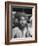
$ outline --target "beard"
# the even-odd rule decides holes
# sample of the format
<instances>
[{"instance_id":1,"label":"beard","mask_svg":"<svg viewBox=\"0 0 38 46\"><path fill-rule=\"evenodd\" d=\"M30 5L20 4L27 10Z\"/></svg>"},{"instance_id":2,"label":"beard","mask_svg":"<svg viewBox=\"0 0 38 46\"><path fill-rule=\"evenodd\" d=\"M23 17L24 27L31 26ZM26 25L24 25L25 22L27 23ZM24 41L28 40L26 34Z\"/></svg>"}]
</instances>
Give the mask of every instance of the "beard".
<instances>
[{"instance_id":1,"label":"beard","mask_svg":"<svg viewBox=\"0 0 38 46\"><path fill-rule=\"evenodd\" d=\"M27 24L19 24L19 28L22 30L26 27L27 29Z\"/></svg>"}]
</instances>

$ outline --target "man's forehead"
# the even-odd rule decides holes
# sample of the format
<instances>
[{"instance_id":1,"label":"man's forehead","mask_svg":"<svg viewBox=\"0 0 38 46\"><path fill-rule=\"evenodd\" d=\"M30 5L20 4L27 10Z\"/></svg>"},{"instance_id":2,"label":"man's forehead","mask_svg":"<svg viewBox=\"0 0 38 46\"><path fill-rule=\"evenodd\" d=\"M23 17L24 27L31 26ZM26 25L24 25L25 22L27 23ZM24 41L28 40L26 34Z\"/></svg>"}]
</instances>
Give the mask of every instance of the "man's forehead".
<instances>
[{"instance_id":1,"label":"man's forehead","mask_svg":"<svg viewBox=\"0 0 38 46\"><path fill-rule=\"evenodd\" d=\"M28 19L28 17L22 16L21 15L20 19Z\"/></svg>"},{"instance_id":2,"label":"man's forehead","mask_svg":"<svg viewBox=\"0 0 38 46\"><path fill-rule=\"evenodd\" d=\"M26 18L22 16L21 19L25 19Z\"/></svg>"}]
</instances>

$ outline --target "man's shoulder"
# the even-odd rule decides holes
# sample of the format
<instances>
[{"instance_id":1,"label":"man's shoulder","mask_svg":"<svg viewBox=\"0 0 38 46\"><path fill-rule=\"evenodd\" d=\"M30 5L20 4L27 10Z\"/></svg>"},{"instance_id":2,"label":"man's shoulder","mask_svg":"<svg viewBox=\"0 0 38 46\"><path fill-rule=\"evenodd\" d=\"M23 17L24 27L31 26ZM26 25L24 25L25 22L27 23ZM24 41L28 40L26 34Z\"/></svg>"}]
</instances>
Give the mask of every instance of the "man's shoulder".
<instances>
[{"instance_id":1,"label":"man's shoulder","mask_svg":"<svg viewBox=\"0 0 38 46\"><path fill-rule=\"evenodd\" d=\"M20 32L22 31L18 28L20 27L16 27L11 30L14 32Z\"/></svg>"},{"instance_id":2,"label":"man's shoulder","mask_svg":"<svg viewBox=\"0 0 38 46\"><path fill-rule=\"evenodd\" d=\"M11 30L20 30L19 27L16 27Z\"/></svg>"},{"instance_id":3,"label":"man's shoulder","mask_svg":"<svg viewBox=\"0 0 38 46\"><path fill-rule=\"evenodd\" d=\"M20 29L18 27L14 27L16 28L12 28L15 29Z\"/></svg>"}]
</instances>

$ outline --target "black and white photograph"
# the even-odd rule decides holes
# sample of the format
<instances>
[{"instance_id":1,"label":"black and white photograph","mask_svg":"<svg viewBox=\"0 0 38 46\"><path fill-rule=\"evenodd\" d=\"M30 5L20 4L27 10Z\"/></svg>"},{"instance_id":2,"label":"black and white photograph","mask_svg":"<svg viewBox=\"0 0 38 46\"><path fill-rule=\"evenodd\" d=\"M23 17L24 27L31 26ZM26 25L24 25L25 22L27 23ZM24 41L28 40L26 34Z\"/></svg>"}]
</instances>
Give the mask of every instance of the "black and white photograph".
<instances>
[{"instance_id":1,"label":"black and white photograph","mask_svg":"<svg viewBox=\"0 0 38 46\"><path fill-rule=\"evenodd\" d=\"M11 26L12 38L23 38L32 37L32 7L14 7L13 9L12 7L12 11L11 20Z\"/></svg>"},{"instance_id":2,"label":"black and white photograph","mask_svg":"<svg viewBox=\"0 0 38 46\"><path fill-rule=\"evenodd\" d=\"M35 20L33 13L34 14L32 11L34 10L33 7L25 6L21 6L11 5L11 9L10 22L10 30L11 34L10 32L11 35L9 35L11 38L10 42L11 41L14 39L14 42L16 40L17 42L17 39L21 39L18 41L26 39L27 41L27 39L30 40L34 40L35 38L35 34L34 36L35 32L34 34L35 31L34 28L35 24L32 24L36 21ZM33 30L34 30L34 31L33 31Z\"/></svg>"},{"instance_id":3,"label":"black and white photograph","mask_svg":"<svg viewBox=\"0 0 38 46\"><path fill-rule=\"evenodd\" d=\"M5 32L6 36L6 44L8 42L10 44L25 43L28 43L37 42L37 22L36 24L37 20L37 11L36 7L37 9L37 4L31 3L27 3L15 2L17 3L13 2L14 3L10 2L8 3L7 1L6 6L6 34Z\"/></svg>"}]
</instances>

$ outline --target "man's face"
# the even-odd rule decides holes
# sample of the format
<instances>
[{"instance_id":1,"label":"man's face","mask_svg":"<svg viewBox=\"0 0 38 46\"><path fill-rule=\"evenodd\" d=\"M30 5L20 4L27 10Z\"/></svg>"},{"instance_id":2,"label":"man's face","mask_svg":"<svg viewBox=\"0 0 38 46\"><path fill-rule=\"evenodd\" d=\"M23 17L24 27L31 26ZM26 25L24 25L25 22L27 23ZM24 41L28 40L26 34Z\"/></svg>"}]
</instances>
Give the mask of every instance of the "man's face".
<instances>
[{"instance_id":1,"label":"man's face","mask_svg":"<svg viewBox=\"0 0 38 46\"><path fill-rule=\"evenodd\" d=\"M24 27L27 22L27 19L26 21L25 17L22 16L20 20L21 27L22 25Z\"/></svg>"}]
</instances>

